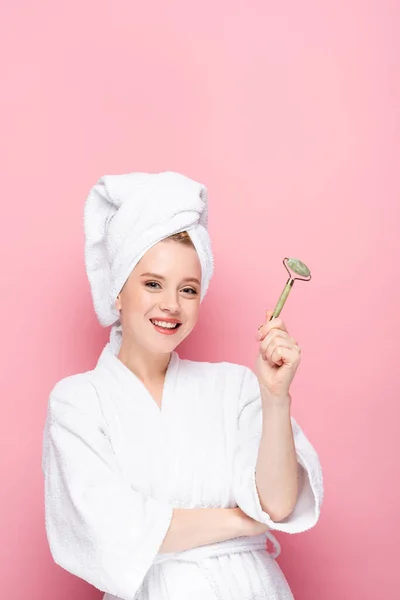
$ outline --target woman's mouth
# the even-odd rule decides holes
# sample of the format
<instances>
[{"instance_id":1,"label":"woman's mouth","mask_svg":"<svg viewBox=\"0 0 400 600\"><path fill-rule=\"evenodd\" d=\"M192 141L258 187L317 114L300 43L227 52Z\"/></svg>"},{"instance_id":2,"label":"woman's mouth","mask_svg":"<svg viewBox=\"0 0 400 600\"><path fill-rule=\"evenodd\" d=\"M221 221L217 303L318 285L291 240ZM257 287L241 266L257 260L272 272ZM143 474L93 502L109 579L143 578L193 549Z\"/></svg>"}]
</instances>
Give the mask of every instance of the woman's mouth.
<instances>
[{"instance_id":1,"label":"woman's mouth","mask_svg":"<svg viewBox=\"0 0 400 600\"><path fill-rule=\"evenodd\" d=\"M159 320L151 319L150 320L156 330L161 333L165 335L171 335L177 332L181 324L182 323L176 322L171 322Z\"/></svg>"}]
</instances>

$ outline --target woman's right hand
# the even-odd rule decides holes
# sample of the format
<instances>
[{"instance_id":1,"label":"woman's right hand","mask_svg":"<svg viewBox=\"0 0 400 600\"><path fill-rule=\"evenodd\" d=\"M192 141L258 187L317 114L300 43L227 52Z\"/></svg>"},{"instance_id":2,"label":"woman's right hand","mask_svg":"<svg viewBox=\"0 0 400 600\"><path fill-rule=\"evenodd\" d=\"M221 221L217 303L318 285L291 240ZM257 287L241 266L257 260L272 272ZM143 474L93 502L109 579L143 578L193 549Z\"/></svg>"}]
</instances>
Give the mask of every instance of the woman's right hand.
<instances>
[{"instance_id":1,"label":"woman's right hand","mask_svg":"<svg viewBox=\"0 0 400 600\"><path fill-rule=\"evenodd\" d=\"M251 518L238 507L234 509L238 527L239 533L239 537L246 536L255 536L264 533L270 529L270 527Z\"/></svg>"}]
</instances>

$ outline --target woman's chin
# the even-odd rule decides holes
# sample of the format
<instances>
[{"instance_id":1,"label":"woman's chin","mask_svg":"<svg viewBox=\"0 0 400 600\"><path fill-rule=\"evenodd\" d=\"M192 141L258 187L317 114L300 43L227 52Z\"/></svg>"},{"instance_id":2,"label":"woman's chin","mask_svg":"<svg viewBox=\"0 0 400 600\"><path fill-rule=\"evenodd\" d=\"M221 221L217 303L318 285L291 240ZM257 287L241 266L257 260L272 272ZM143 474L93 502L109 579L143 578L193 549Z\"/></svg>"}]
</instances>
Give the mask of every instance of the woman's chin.
<instances>
[{"instance_id":1,"label":"woman's chin","mask_svg":"<svg viewBox=\"0 0 400 600\"><path fill-rule=\"evenodd\" d=\"M181 335L177 336L163 336L161 333L158 340L147 340L147 343L145 345L148 350L154 353L163 353L172 352L183 340L186 336L182 337Z\"/></svg>"}]
</instances>

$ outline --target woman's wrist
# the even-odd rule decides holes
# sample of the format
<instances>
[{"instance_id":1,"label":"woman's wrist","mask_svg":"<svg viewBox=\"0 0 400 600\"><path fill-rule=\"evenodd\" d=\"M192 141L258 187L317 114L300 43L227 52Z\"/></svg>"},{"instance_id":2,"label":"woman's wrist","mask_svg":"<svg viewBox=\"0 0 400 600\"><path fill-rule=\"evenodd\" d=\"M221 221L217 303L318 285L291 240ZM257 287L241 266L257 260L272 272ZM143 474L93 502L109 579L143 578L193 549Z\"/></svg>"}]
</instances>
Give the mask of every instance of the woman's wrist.
<instances>
[{"instance_id":1,"label":"woman's wrist","mask_svg":"<svg viewBox=\"0 0 400 600\"><path fill-rule=\"evenodd\" d=\"M247 535L245 528L245 519L243 518L244 514L242 510L238 507L236 508L230 509L231 515L231 519L232 537L241 537Z\"/></svg>"}]
</instances>

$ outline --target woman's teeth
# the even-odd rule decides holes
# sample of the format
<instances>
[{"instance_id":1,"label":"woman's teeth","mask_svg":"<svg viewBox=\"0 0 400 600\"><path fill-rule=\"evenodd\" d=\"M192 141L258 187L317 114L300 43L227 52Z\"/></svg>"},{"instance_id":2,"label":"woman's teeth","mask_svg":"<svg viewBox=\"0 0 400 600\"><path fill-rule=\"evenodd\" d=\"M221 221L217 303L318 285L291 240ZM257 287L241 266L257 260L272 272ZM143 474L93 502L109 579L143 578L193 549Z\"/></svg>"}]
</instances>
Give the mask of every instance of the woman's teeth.
<instances>
[{"instance_id":1,"label":"woman's teeth","mask_svg":"<svg viewBox=\"0 0 400 600\"><path fill-rule=\"evenodd\" d=\"M171 329L177 328L176 327L180 324L178 323L170 323L161 321L151 320L152 323L160 327Z\"/></svg>"}]
</instances>

